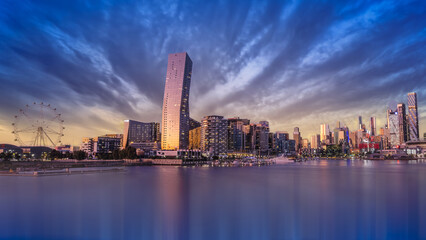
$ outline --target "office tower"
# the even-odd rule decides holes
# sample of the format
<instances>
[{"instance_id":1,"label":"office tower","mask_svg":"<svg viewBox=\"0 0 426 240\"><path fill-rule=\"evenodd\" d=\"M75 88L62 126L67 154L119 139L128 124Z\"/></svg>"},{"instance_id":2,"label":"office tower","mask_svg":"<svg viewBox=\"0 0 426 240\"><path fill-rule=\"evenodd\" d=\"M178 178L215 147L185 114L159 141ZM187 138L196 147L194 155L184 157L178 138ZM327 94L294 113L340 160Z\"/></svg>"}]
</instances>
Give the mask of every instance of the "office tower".
<instances>
[{"instance_id":1,"label":"office tower","mask_svg":"<svg viewBox=\"0 0 426 240\"><path fill-rule=\"evenodd\" d=\"M305 149L310 149L311 147L311 146L308 139L303 139L302 142L302 148Z\"/></svg>"},{"instance_id":2,"label":"office tower","mask_svg":"<svg viewBox=\"0 0 426 240\"><path fill-rule=\"evenodd\" d=\"M169 54L163 102L162 119L162 128L161 148L164 150L168 150L187 149L189 142L189 127L190 122L189 111L189 98L192 69L192 62L187 53L185 52L179 53Z\"/></svg>"},{"instance_id":3,"label":"office tower","mask_svg":"<svg viewBox=\"0 0 426 240\"><path fill-rule=\"evenodd\" d=\"M132 120L124 120L123 144L123 149L130 145L136 143L159 142L161 134L160 133L160 124L153 122L148 123L140 122Z\"/></svg>"},{"instance_id":4,"label":"office tower","mask_svg":"<svg viewBox=\"0 0 426 240\"><path fill-rule=\"evenodd\" d=\"M359 129L362 129L363 124L362 121L362 116L359 116Z\"/></svg>"},{"instance_id":5,"label":"office tower","mask_svg":"<svg viewBox=\"0 0 426 240\"><path fill-rule=\"evenodd\" d=\"M328 137L330 133L329 126L328 124L321 124L320 129L320 140L321 142L325 142L327 139L327 135Z\"/></svg>"},{"instance_id":6,"label":"office tower","mask_svg":"<svg viewBox=\"0 0 426 240\"><path fill-rule=\"evenodd\" d=\"M414 92L410 92L412 93L408 93L408 121L409 135L410 141L418 141L419 139L419 132L417 102L417 94Z\"/></svg>"},{"instance_id":7,"label":"office tower","mask_svg":"<svg viewBox=\"0 0 426 240\"><path fill-rule=\"evenodd\" d=\"M376 119L375 117L371 117L370 120L370 134L371 136L375 136L377 135L376 128Z\"/></svg>"},{"instance_id":8,"label":"office tower","mask_svg":"<svg viewBox=\"0 0 426 240\"><path fill-rule=\"evenodd\" d=\"M244 130L244 126L248 125L250 124L250 120L246 119L234 118L229 118L228 121L228 150L231 152L244 152L246 143L246 139Z\"/></svg>"},{"instance_id":9,"label":"office tower","mask_svg":"<svg viewBox=\"0 0 426 240\"><path fill-rule=\"evenodd\" d=\"M311 138L311 148L315 149L318 148L318 143L316 139L316 135L312 135Z\"/></svg>"},{"instance_id":10,"label":"office tower","mask_svg":"<svg viewBox=\"0 0 426 240\"><path fill-rule=\"evenodd\" d=\"M426 133L424 133L424 139L426 142Z\"/></svg>"},{"instance_id":11,"label":"office tower","mask_svg":"<svg viewBox=\"0 0 426 240\"><path fill-rule=\"evenodd\" d=\"M295 127L294 130L293 134L293 138L295 141L295 150L298 151L301 147L301 135L298 127Z\"/></svg>"},{"instance_id":12,"label":"office tower","mask_svg":"<svg viewBox=\"0 0 426 240\"><path fill-rule=\"evenodd\" d=\"M218 156L227 154L228 126L227 120L222 117L224 116L217 116L213 115L204 117L201 123L201 150L202 150L209 154L209 156Z\"/></svg>"},{"instance_id":13,"label":"office tower","mask_svg":"<svg viewBox=\"0 0 426 240\"><path fill-rule=\"evenodd\" d=\"M316 149L320 148L321 146L320 134L315 134L317 135L312 135L311 138L311 148Z\"/></svg>"},{"instance_id":14,"label":"office tower","mask_svg":"<svg viewBox=\"0 0 426 240\"><path fill-rule=\"evenodd\" d=\"M287 132L277 131L275 134L276 147L279 153L285 153L286 151L286 143L289 139L289 134Z\"/></svg>"},{"instance_id":15,"label":"office tower","mask_svg":"<svg viewBox=\"0 0 426 240\"><path fill-rule=\"evenodd\" d=\"M337 121L336 124L336 128L339 128L337 129L341 128L341 126L340 121Z\"/></svg>"},{"instance_id":16,"label":"office tower","mask_svg":"<svg viewBox=\"0 0 426 240\"><path fill-rule=\"evenodd\" d=\"M398 112L390 109L387 112L387 121L388 123L390 143L392 147L395 147L400 145L401 143L400 141L399 124Z\"/></svg>"},{"instance_id":17,"label":"office tower","mask_svg":"<svg viewBox=\"0 0 426 240\"><path fill-rule=\"evenodd\" d=\"M260 155L264 155L268 153L269 147L269 124L265 124L266 120L261 123L255 124L254 129L254 133L253 138L255 145L255 152Z\"/></svg>"},{"instance_id":18,"label":"office tower","mask_svg":"<svg viewBox=\"0 0 426 240\"><path fill-rule=\"evenodd\" d=\"M338 141L339 145L341 143L346 143L347 141L346 142L346 137L347 135L345 130L343 129L341 129L338 134Z\"/></svg>"},{"instance_id":19,"label":"office tower","mask_svg":"<svg viewBox=\"0 0 426 240\"><path fill-rule=\"evenodd\" d=\"M397 106L397 110L399 122L399 138L400 138L399 142L402 143L406 142L407 140L407 124L406 119L407 121L406 112L405 103L399 103Z\"/></svg>"}]
</instances>

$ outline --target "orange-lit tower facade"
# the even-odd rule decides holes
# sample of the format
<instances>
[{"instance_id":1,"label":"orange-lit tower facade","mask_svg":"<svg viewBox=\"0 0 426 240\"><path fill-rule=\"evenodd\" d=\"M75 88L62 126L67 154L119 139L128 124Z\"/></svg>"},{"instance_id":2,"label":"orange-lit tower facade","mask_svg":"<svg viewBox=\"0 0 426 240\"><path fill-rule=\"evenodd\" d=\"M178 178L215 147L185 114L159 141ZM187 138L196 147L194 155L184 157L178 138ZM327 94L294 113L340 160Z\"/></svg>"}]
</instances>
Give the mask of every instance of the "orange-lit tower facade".
<instances>
[{"instance_id":1,"label":"orange-lit tower facade","mask_svg":"<svg viewBox=\"0 0 426 240\"><path fill-rule=\"evenodd\" d=\"M169 150L188 149L189 139L189 97L192 69L192 61L186 52L178 53L169 54L166 79L163 102L161 134L162 134L161 145L162 150Z\"/></svg>"}]
</instances>

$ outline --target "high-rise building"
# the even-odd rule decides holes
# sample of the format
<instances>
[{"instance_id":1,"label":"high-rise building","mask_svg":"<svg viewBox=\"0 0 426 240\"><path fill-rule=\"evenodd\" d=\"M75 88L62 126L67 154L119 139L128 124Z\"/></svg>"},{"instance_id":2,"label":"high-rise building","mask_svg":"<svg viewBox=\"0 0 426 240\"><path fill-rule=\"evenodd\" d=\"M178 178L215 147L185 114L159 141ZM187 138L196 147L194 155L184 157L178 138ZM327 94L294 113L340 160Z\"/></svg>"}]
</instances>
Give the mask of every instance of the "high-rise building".
<instances>
[{"instance_id":1,"label":"high-rise building","mask_svg":"<svg viewBox=\"0 0 426 240\"><path fill-rule=\"evenodd\" d=\"M376 128L376 119L375 117L371 117L370 120L370 134L371 136L375 136L377 135Z\"/></svg>"},{"instance_id":2,"label":"high-rise building","mask_svg":"<svg viewBox=\"0 0 426 240\"><path fill-rule=\"evenodd\" d=\"M419 139L419 130L418 117L417 98L417 94L414 92L410 92L412 93L408 93L408 121L409 135L410 141L418 141Z\"/></svg>"},{"instance_id":3,"label":"high-rise building","mask_svg":"<svg viewBox=\"0 0 426 240\"><path fill-rule=\"evenodd\" d=\"M340 121L337 121L336 124L336 128L341 128L341 125Z\"/></svg>"},{"instance_id":4,"label":"high-rise building","mask_svg":"<svg viewBox=\"0 0 426 240\"><path fill-rule=\"evenodd\" d=\"M310 149L311 147L311 146L308 139L302 139L302 148L305 149Z\"/></svg>"},{"instance_id":5,"label":"high-rise building","mask_svg":"<svg viewBox=\"0 0 426 240\"><path fill-rule=\"evenodd\" d=\"M399 124L398 112L390 109L387 112L387 119L389 131L390 139L390 143L392 147L395 147L400 145L401 143L400 141Z\"/></svg>"},{"instance_id":6,"label":"high-rise building","mask_svg":"<svg viewBox=\"0 0 426 240\"><path fill-rule=\"evenodd\" d=\"M295 150L298 152L302 145L301 139L302 141L302 138L298 127L295 127L294 130L293 134L293 138L295 141Z\"/></svg>"},{"instance_id":7,"label":"high-rise building","mask_svg":"<svg viewBox=\"0 0 426 240\"><path fill-rule=\"evenodd\" d=\"M406 142L407 140L407 126L406 119L407 121L406 112L405 104L403 103L399 103L397 106L397 110L399 122L399 138L400 138L399 142L402 143Z\"/></svg>"},{"instance_id":8,"label":"high-rise building","mask_svg":"<svg viewBox=\"0 0 426 240\"><path fill-rule=\"evenodd\" d=\"M169 54L163 102L162 119L162 127L161 148L164 150L168 150L187 149L189 144L190 117L189 116L189 98L192 68L192 61L186 52Z\"/></svg>"},{"instance_id":9,"label":"high-rise building","mask_svg":"<svg viewBox=\"0 0 426 240\"><path fill-rule=\"evenodd\" d=\"M320 135L318 134L314 135L312 135L311 138L311 148L314 149L318 149L321 145Z\"/></svg>"},{"instance_id":10,"label":"high-rise building","mask_svg":"<svg viewBox=\"0 0 426 240\"><path fill-rule=\"evenodd\" d=\"M255 124L254 128L253 141L255 144L254 149L256 153L260 155L264 155L268 154L269 146L269 126L268 122L264 121L262 121L262 123Z\"/></svg>"},{"instance_id":11,"label":"high-rise building","mask_svg":"<svg viewBox=\"0 0 426 240\"><path fill-rule=\"evenodd\" d=\"M250 120L246 119L234 118L229 118L228 121L228 150L231 152L244 152L246 143L246 139L244 130L244 126L248 125L250 124Z\"/></svg>"},{"instance_id":12,"label":"high-rise building","mask_svg":"<svg viewBox=\"0 0 426 240\"><path fill-rule=\"evenodd\" d=\"M275 134L275 140L276 148L277 152L281 153L285 153L286 151L286 144L289 139L289 134L287 132L277 131Z\"/></svg>"},{"instance_id":13,"label":"high-rise building","mask_svg":"<svg viewBox=\"0 0 426 240\"><path fill-rule=\"evenodd\" d=\"M321 124L320 133L320 140L321 142L325 142L327 139L330 133L329 125L327 124Z\"/></svg>"},{"instance_id":14,"label":"high-rise building","mask_svg":"<svg viewBox=\"0 0 426 240\"><path fill-rule=\"evenodd\" d=\"M201 150L207 153L212 157L214 156L218 156L227 154L228 126L227 119L225 119L221 116L211 115L213 116L208 116L204 117L201 123Z\"/></svg>"},{"instance_id":15,"label":"high-rise building","mask_svg":"<svg viewBox=\"0 0 426 240\"><path fill-rule=\"evenodd\" d=\"M362 116L359 116L359 129L362 129L363 124L362 121Z\"/></svg>"},{"instance_id":16,"label":"high-rise building","mask_svg":"<svg viewBox=\"0 0 426 240\"><path fill-rule=\"evenodd\" d=\"M124 120L123 144L123 149L130 145L135 143L158 142L160 141L160 124L153 122L148 123L140 122L132 120Z\"/></svg>"}]
</instances>

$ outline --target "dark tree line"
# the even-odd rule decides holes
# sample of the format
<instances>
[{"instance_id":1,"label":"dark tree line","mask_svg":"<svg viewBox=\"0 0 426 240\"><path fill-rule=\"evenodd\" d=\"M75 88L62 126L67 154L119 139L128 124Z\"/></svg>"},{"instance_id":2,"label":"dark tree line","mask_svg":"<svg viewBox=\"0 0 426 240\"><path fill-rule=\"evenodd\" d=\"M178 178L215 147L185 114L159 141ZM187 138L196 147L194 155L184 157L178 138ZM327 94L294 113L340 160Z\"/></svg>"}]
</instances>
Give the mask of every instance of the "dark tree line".
<instances>
[{"instance_id":1,"label":"dark tree line","mask_svg":"<svg viewBox=\"0 0 426 240\"><path fill-rule=\"evenodd\" d=\"M60 159L70 159L83 160L87 158L87 156L86 152L82 151L69 152L63 153L54 149L49 153L47 157L49 160Z\"/></svg>"},{"instance_id":2,"label":"dark tree line","mask_svg":"<svg viewBox=\"0 0 426 240\"><path fill-rule=\"evenodd\" d=\"M122 150L115 149L112 153L106 153L98 154L96 155L98 159L112 159L116 160L123 159L134 159L138 158L137 154L136 153L136 149L132 147L129 146Z\"/></svg>"}]
</instances>

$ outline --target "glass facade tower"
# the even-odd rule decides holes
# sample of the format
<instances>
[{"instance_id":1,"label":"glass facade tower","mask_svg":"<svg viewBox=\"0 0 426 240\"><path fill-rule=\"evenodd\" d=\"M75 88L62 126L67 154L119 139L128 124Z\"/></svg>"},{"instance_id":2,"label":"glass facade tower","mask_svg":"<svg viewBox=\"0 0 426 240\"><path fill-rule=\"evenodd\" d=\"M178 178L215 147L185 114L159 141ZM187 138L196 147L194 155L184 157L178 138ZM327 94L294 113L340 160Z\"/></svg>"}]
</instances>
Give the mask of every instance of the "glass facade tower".
<instances>
[{"instance_id":1,"label":"glass facade tower","mask_svg":"<svg viewBox=\"0 0 426 240\"><path fill-rule=\"evenodd\" d=\"M408 134L410 139L408 140L413 141L418 141L419 139L419 132L418 119L417 100L417 94L414 92L410 93L408 93L408 129L409 133Z\"/></svg>"},{"instance_id":2,"label":"glass facade tower","mask_svg":"<svg viewBox=\"0 0 426 240\"><path fill-rule=\"evenodd\" d=\"M162 134L161 141L161 148L164 150L169 150L188 149L189 139L189 126L190 122L189 111L189 96L192 71L192 61L186 52L178 53L169 54L166 79L163 102L161 134Z\"/></svg>"}]
</instances>

